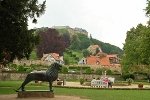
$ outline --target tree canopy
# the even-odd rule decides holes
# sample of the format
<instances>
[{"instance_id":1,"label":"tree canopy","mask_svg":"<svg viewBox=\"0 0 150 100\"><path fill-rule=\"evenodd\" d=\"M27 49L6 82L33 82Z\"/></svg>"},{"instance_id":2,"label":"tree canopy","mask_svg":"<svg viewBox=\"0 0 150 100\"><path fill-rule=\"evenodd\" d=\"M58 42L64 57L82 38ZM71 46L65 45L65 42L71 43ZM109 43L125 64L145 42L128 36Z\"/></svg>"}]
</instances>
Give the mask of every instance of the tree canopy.
<instances>
[{"instance_id":1,"label":"tree canopy","mask_svg":"<svg viewBox=\"0 0 150 100\"><path fill-rule=\"evenodd\" d=\"M65 40L65 36L61 35L59 35L58 31L55 29L53 29L49 28L49 29L44 31L42 30L37 32L37 35L38 33L41 37L41 41L40 44L36 46L37 55L40 59L43 55L44 52L44 54L53 53L57 53L61 55L62 57L63 53L68 46L69 44L67 40Z\"/></svg>"},{"instance_id":2,"label":"tree canopy","mask_svg":"<svg viewBox=\"0 0 150 100\"><path fill-rule=\"evenodd\" d=\"M129 72L133 70L130 70L134 67L135 67L134 69L140 68L141 67L140 65L147 67L149 64L150 66L150 53L149 49L150 45L150 19L147 23L147 25L138 24L137 26L132 28L128 31L127 30L126 36L125 43L123 48L125 56L124 54L121 64L122 68L124 72ZM147 0L147 7L143 10L145 10L145 15L148 17L150 17L150 0Z\"/></svg>"},{"instance_id":3,"label":"tree canopy","mask_svg":"<svg viewBox=\"0 0 150 100\"><path fill-rule=\"evenodd\" d=\"M16 58L20 59L25 57L28 59L35 45L39 43L39 36L35 34L33 34L34 32L34 30L28 30L28 20L29 18L33 20L33 24L37 22L37 18L41 16L40 15L44 14L45 9L45 5L46 1L42 1L44 2L42 4L38 4L38 0L1 0L0 3L0 63L4 65L12 61Z\"/></svg>"}]
</instances>

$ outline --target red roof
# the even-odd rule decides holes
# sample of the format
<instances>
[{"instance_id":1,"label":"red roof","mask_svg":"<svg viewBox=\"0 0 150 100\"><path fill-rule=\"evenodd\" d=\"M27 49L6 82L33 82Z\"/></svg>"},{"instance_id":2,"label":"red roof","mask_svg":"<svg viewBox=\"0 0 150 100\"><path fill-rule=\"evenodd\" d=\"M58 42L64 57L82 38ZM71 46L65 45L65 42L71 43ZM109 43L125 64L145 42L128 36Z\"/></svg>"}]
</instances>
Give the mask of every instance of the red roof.
<instances>
[{"instance_id":1,"label":"red roof","mask_svg":"<svg viewBox=\"0 0 150 100\"><path fill-rule=\"evenodd\" d=\"M90 56L86 58L87 65L88 64L96 64L96 62L97 62L99 58L96 56Z\"/></svg>"},{"instance_id":2,"label":"red roof","mask_svg":"<svg viewBox=\"0 0 150 100\"><path fill-rule=\"evenodd\" d=\"M109 66L110 65L109 58L107 57L100 58L97 56L90 56L86 58L87 65L88 64L98 64L104 66Z\"/></svg>"},{"instance_id":3,"label":"red roof","mask_svg":"<svg viewBox=\"0 0 150 100\"><path fill-rule=\"evenodd\" d=\"M110 64L109 58L108 57L104 57L100 59L99 58L100 64L100 65L105 66L109 66Z\"/></svg>"}]
</instances>

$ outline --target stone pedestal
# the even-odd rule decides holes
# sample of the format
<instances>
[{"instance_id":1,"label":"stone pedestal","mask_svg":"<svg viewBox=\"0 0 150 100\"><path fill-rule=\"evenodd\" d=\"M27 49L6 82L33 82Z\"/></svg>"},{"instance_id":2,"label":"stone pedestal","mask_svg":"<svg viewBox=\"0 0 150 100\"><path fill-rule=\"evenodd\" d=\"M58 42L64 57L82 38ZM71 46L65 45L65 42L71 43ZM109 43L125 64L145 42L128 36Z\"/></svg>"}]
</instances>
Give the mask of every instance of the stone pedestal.
<instances>
[{"instance_id":1,"label":"stone pedestal","mask_svg":"<svg viewBox=\"0 0 150 100\"><path fill-rule=\"evenodd\" d=\"M31 91L19 91L18 94L18 98L22 98L35 97L42 98L40 97L44 98L42 97L49 98L54 98L54 93L50 91L48 91L42 90L44 91L38 90L31 90L33 91L29 90Z\"/></svg>"}]
</instances>

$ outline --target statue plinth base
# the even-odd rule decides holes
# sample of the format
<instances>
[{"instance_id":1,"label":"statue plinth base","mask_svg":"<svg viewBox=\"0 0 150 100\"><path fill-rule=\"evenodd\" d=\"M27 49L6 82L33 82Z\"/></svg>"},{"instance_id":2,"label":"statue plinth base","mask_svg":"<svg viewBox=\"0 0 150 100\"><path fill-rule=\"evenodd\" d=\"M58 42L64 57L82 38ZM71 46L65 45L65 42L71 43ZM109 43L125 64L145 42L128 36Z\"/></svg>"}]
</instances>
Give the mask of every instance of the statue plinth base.
<instances>
[{"instance_id":1,"label":"statue plinth base","mask_svg":"<svg viewBox=\"0 0 150 100\"><path fill-rule=\"evenodd\" d=\"M54 93L50 91L47 91L43 90L45 91L37 90L32 90L28 91L19 91L18 94L18 98L23 98L34 97L43 98L41 97L50 98L54 98Z\"/></svg>"}]
</instances>

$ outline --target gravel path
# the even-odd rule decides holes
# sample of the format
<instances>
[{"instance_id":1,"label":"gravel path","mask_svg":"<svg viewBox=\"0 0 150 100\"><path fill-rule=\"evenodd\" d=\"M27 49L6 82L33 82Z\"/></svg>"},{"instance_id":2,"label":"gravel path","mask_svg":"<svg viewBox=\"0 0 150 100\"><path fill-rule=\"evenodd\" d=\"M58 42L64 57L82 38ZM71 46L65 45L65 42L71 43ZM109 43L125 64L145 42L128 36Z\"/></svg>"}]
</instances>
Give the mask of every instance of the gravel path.
<instances>
[{"instance_id":1,"label":"gravel path","mask_svg":"<svg viewBox=\"0 0 150 100\"><path fill-rule=\"evenodd\" d=\"M63 96L59 95L59 96L57 95L56 94L54 98L17 98L17 94L11 94L9 95L0 95L0 100L87 100L89 99L85 99L83 96L82 98L74 96L67 96L61 95Z\"/></svg>"}]
</instances>

